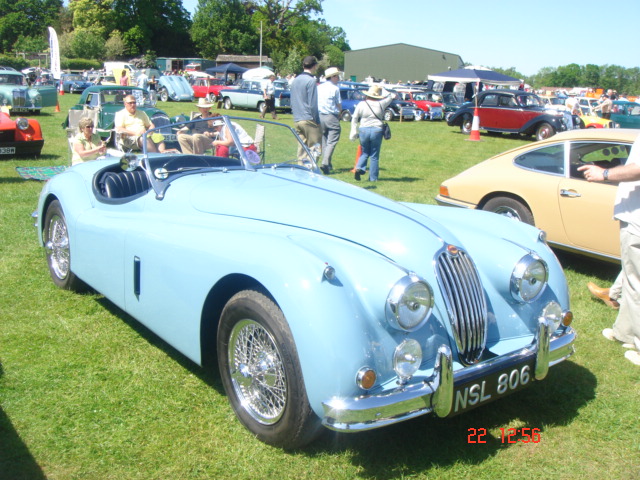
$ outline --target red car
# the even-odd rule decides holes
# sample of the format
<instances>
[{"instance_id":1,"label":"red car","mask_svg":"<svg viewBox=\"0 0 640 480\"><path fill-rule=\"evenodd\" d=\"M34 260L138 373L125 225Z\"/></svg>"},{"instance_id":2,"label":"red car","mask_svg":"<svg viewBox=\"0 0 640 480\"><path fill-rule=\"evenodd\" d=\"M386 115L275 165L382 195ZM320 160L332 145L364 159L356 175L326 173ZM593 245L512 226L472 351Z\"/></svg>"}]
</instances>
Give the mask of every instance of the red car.
<instances>
[{"instance_id":1,"label":"red car","mask_svg":"<svg viewBox=\"0 0 640 480\"><path fill-rule=\"evenodd\" d=\"M0 159L6 159L21 155L30 155L35 156L40 155L44 142L40 125L37 120L18 117L14 120L4 111L0 111Z\"/></svg>"},{"instance_id":2,"label":"red car","mask_svg":"<svg viewBox=\"0 0 640 480\"><path fill-rule=\"evenodd\" d=\"M218 98L220 90L225 89L230 89L235 87L226 85L223 79L199 77L195 79L192 86L195 98L205 98L212 102Z\"/></svg>"},{"instance_id":3,"label":"red car","mask_svg":"<svg viewBox=\"0 0 640 480\"><path fill-rule=\"evenodd\" d=\"M429 100L428 94L421 90L405 89L396 89L404 101L412 102L419 108L424 111L424 119L436 120L437 119L443 119L443 104Z\"/></svg>"}]
</instances>

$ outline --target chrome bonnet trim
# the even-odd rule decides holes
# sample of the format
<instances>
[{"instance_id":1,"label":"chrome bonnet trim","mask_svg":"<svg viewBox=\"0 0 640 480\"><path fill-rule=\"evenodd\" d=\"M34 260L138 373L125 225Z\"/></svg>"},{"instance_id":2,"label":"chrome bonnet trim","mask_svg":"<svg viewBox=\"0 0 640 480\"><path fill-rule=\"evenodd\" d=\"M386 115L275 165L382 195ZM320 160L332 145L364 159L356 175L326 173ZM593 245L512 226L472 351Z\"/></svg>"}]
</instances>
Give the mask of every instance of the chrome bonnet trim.
<instances>
[{"instance_id":1,"label":"chrome bonnet trim","mask_svg":"<svg viewBox=\"0 0 640 480\"><path fill-rule=\"evenodd\" d=\"M321 403L324 411L322 422L328 429L344 432L357 432L382 427L433 412L440 417L448 416L452 407L454 390L454 385L466 383L472 378L489 374L520 362L531 356L536 356L535 378L539 381L538 372L543 373L545 361L548 368L570 357L574 352L575 330L569 327L559 336L548 338L548 326L538 325L536 336L531 344L517 351L477 364L453 372L451 351L445 344L439 348L433 375L427 380L415 384L399 386L395 390L378 395L366 395L350 398L335 397Z\"/></svg>"}]
</instances>

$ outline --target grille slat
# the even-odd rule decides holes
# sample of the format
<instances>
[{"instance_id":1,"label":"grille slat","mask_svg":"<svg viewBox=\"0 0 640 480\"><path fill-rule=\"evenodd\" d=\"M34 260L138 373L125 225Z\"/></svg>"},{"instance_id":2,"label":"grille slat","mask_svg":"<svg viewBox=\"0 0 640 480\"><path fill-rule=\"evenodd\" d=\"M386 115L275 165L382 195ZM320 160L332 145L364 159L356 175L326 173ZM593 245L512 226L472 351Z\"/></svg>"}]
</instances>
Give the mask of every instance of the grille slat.
<instances>
[{"instance_id":1,"label":"grille slat","mask_svg":"<svg viewBox=\"0 0 640 480\"><path fill-rule=\"evenodd\" d=\"M486 344L487 314L487 308L483 290L476 268L472 261L464 251L452 249L457 252L453 254L446 251L440 254L437 260L437 269L438 279L447 307L461 361L467 365L477 362L481 356Z\"/></svg>"}]
</instances>

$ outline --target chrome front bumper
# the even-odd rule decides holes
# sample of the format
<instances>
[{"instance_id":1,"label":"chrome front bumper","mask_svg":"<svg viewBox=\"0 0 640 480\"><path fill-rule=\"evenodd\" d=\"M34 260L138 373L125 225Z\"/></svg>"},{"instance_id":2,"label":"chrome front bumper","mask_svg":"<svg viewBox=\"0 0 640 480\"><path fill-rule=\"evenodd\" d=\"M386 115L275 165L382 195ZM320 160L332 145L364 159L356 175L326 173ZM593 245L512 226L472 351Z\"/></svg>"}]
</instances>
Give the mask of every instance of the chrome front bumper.
<instances>
[{"instance_id":1,"label":"chrome front bumper","mask_svg":"<svg viewBox=\"0 0 640 480\"><path fill-rule=\"evenodd\" d=\"M500 357L453 372L453 360L450 348L444 344L439 348L433 375L421 383L410 385L403 385L392 391L381 395L368 395L352 398L333 398L323 403L324 415L322 422L329 429L346 432L354 432L381 427L433 412L439 417L446 417L451 413L454 399L454 386L463 384L472 379L488 375L521 363L535 356L534 378L539 381L545 378L550 367L566 359L574 353L573 343L576 337L575 331L569 327L561 336L549 338L549 324L540 319L536 336L531 344L522 349Z\"/></svg>"}]
</instances>

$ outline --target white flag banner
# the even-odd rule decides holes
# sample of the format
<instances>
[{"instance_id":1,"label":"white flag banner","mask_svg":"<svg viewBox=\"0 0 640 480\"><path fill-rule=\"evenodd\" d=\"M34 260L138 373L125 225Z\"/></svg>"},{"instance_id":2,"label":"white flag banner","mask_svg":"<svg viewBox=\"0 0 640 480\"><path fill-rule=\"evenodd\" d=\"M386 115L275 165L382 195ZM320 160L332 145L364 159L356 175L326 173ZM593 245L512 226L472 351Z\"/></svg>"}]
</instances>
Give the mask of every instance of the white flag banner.
<instances>
[{"instance_id":1,"label":"white flag banner","mask_svg":"<svg viewBox=\"0 0 640 480\"><path fill-rule=\"evenodd\" d=\"M58 39L56 31L52 27L48 27L49 33L49 39L50 53L51 59L50 66L54 79L59 80L61 75L60 63L60 59Z\"/></svg>"}]
</instances>

